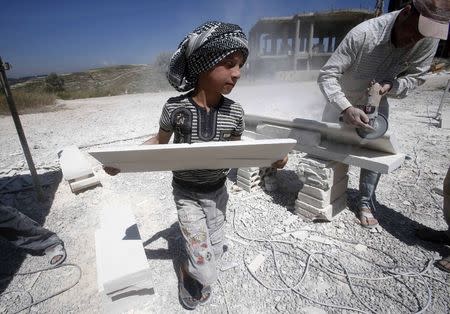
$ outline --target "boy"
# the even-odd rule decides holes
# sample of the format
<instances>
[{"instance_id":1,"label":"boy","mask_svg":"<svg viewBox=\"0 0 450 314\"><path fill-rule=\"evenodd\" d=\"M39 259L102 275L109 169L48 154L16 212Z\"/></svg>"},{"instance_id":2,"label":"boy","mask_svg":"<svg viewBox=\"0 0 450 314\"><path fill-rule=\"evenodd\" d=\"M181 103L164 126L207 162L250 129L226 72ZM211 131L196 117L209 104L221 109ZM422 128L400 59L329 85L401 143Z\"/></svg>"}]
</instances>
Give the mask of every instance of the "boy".
<instances>
[{"instance_id":1,"label":"boy","mask_svg":"<svg viewBox=\"0 0 450 314\"><path fill-rule=\"evenodd\" d=\"M223 96L230 93L240 77L240 69L244 64L248 55L247 38L238 25L212 21L199 26L182 41L171 59L167 77L171 85L179 91L188 93L169 99L163 108L160 120L160 128L157 135L144 144L167 144L174 133L174 143L194 143L198 142L239 140L244 130L243 109L239 104ZM193 309L199 304L203 304L208 301L211 295L211 284L217 280L216 262L223 254L223 249L225 213L228 195L225 183L228 169L173 171L173 192L178 214L178 218L188 257L187 262L182 263L180 271L179 296L181 302L187 309ZM286 164L287 158L273 164L281 168Z\"/></svg>"}]
</instances>

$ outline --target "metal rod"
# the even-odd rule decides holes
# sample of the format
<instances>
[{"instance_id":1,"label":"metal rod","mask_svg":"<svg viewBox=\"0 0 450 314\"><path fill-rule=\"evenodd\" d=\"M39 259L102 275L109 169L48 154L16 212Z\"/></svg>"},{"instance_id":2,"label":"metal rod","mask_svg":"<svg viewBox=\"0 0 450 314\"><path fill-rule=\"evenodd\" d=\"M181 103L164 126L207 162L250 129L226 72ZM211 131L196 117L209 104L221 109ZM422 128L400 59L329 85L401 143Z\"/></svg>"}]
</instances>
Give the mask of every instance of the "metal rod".
<instances>
[{"instance_id":1,"label":"metal rod","mask_svg":"<svg viewBox=\"0 0 450 314\"><path fill-rule=\"evenodd\" d=\"M441 117L443 106L444 101L449 91L450 83L450 79L449 79L446 86L443 94L442 95L438 109L434 118L434 119L439 120L441 119Z\"/></svg>"},{"instance_id":2,"label":"metal rod","mask_svg":"<svg viewBox=\"0 0 450 314\"><path fill-rule=\"evenodd\" d=\"M27 142L23 128L20 120L19 115L14 102L6 75L6 70L3 63L1 56L0 59L0 82L3 88L8 105L17 131L24 154L32 177L32 181L39 201L44 200L44 195L35 167Z\"/></svg>"}]
</instances>

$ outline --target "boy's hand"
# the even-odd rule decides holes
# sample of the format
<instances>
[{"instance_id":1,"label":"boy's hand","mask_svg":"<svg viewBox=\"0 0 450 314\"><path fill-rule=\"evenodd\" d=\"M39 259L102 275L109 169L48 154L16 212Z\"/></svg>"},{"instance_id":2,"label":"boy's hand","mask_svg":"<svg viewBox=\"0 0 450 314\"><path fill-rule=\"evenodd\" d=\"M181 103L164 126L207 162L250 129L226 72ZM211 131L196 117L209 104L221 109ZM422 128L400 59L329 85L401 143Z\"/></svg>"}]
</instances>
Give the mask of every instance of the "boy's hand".
<instances>
[{"instance_id":1,"label":"boy's hand","mask_svg":"<svg viewBox=\"0 0 450 314\"><path fill-rule=\"evenodd\" d=\"M383 81L379 84L382 86L379 92L379 94L384 96L385 95L392 89L393 83L389 81Z\"/></svg>"},{"instance_id":2,"label":"boy's hand","mask_svg":"<svg viewBox=\"0 0 450 314\"><path fill-rule=\"evenodd\" d=\"M103 170L108 174L112 176L114 176L118 174L121 170L117 168L105 166L103 166Z\"/></svg>"},{"instance_id":3,"label":"boy's hand","mask_svg":"<svg viewBox=\"0 0 450 314\"><path fill-rule=\"evenodd\" d=\"M283 167L287 164L288 158L287 154L282 160L279 160L273 163L272 164L271 166L275 168L280 168L278 169L285 168Z\"/></svg>"}]
</instances>

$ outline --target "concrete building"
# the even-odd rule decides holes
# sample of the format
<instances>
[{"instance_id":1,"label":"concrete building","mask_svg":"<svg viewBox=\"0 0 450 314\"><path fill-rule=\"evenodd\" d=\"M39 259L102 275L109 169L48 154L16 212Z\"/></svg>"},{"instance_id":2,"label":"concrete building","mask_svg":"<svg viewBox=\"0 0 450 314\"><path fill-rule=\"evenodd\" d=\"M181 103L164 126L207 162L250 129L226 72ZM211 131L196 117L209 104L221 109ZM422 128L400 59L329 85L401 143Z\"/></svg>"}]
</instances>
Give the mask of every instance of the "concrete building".
<instances>
[{"instance_id":1,"label":"concrete building","mask_svg":"<svg viewBox=\"0 0 450 314\"><path fill-rule=\"evenodd\" d=\"M268 75L283 71L319 70L322 67L345 36L353 27L365 20L374 17L374 11L351 9L353 10L341 10L325 12L306 13L285 17L272 17L260 19L251 29L249 35L250 56L249 57L248 74L252 77Z\"/></svg>"}]
</instances>

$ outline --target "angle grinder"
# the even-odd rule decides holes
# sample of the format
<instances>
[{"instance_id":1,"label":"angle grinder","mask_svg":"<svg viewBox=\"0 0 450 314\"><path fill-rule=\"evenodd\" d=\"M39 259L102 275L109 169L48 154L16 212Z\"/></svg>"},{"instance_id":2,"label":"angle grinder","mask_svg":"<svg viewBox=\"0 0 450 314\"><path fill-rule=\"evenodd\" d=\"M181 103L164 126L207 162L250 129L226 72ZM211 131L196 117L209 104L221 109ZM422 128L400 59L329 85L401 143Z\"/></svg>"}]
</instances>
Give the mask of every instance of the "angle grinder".
<instances>
[{"instance_id":1,"label":"angle grinder","mask_svg":"<svg viewBox=\"0 0 450 314\"><path fill-rule=\"evenodd\" d=\"M382 96L379 92L382 87L379 83L373 83L368 90L368 97L367 104L362 106L357 107L362 110L368 116L369 120L368 124L374 129L366 128L357 128L356 131L358 135L362 138L369 139L376 139L384 135L388 128L388 121L386 117L382 114L378 112L379 106Z\"/></svg>"}]
</instances>

